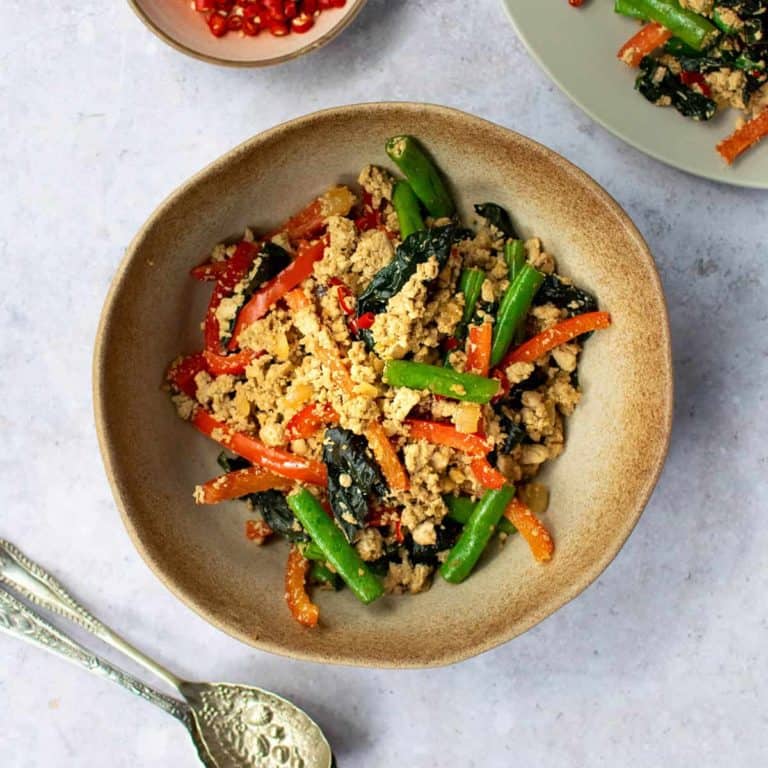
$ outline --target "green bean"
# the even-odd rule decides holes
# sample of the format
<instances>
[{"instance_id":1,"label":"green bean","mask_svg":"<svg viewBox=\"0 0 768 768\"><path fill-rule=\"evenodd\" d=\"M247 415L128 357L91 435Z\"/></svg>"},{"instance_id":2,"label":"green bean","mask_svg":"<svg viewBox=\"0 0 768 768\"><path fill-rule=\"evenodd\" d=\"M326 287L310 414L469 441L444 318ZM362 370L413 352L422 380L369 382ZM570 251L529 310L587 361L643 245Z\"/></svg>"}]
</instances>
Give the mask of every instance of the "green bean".
<instances>
[{"instance_id":1,"label":"green bean","mask_svg":"<svg viewBox=\"0 0 768 768\"><path fill-rule=\"evenodd\" d=\"M338 574L332 571L322 562L313 562L310 571L310 578L317 583L330 585L333 589L337 591L341 588L342 584L341 580Z\"/></svg>"},{"instance_id":2,"label":"green bean","mask_svg":"<svg viewBox=\"0 0 768 768\"><path fill-rule=\"evenodd\" d=\"M431 159L427 156L414 137L405 135L391 137L386 143L385 149L390 158L394 161L407 178L414 192L424 205L431 216L437 218L453 216L455 206L441 175Z\"/></svg>"},{"instance_id":3,"label":"green bean","mask_svg":"<svg viewBox=\"0 0 768 768\"><path fill-rule=\"evenodd\" d=\"M322 551L327 562L331 564L361 602L367 604L379 598L384 592L382 584L368 568L352 545L347 541L342 532L328 516L316 498L307 489L303 489L287 497L288 504L312 540Z\"/></svg>"},{"instance_id":4,"label":"green bean","mask_svg":"<svg viewBox=\"0 0 768 768\"><path fill-rule=\"evenodd\" d=\"M516 331L528 313L531 303L545 276L526 263L512 285L507 288L501 301L494 327L493 340L491 352L491 367L498 365L504 357L514 337Z\"/></svg>"},{"instance_id":5,"label":"green bean","mask_svg":"<svg viewBox=\"0 0 768 768\"><path fill-rule=\"evenodd\" d=\"M677 37L671 37L664 45L662 50L675 56L684 56L690 58L697 58L702 56L702 52L698 51L687 44Z\"/></svg>"},{"instance_id":6,"label":"green bean","mask_svg":"<svg viewBox=\"0 0 768 768\"><path fill-rule=\"evenodd\" d=\"M509 484L498 490L488 490L478 503L468 520L458 540L440 568L441 576L451 583L460 583L470 574L489 542L507 506L514 497L515 489Z\"/></svg>"},{"instance_id":7,"label":"green bean","mask_svg":"<svg viewBox=\"0 0 768 768\"><path fill-rule=\"evenodd\" d=\"M421 214L419 201L409 183L405 181L397 181L394 186L392 200L399 222L401 240L405 240L412 233L426 228Z\"/></svg>"},{"instance_id":8,"label":"green bean","mask_svg":"<svg viewBox=\"0 0 768 768\"><path fill-rule=\"evenodd\" d=\"M462 270L459 280L458 289L464 296L464 308L461 322L465 324L470 321L474 313L477 302L480 296L483 284L486 278L485 274L482 270L475 268L466 268Z\"/></svg>"},{"instance_id":9,"label":"green bean","mask_svg":"<svg viewBox=\"0 0 768 768\"><path fill-rule=\"evenodd\" d=\"M421 390L427 390L446 397L463 401L484 404L489 402L498 393L499 383L496 379L492 379L473 374L457 372L451 369L422 363L400 360L387 361L384 371L384 381L394 387L404 387Z\"/></svg>"},{"instance_id":10,"label":"green bean","mask_svg":"<svg viewBox=\"0 0 768 768\"><path fill-rule=\"evenodd\" d=\"M448 517L465 526L477 506L477 502L473 501L468 497L449 494L442 497L449 511ZM510 535L516 533L516 529L508 519L502 516L496 528L501 532Z\"/></svg>"},{"instance_id":11,"label":"green bean","mask_svg":"<svg viewBox=\"0 0 768 768\"><path fill-rule=\"evenodd\" d=\"M676 0L625 0L627 6L631 7L649 19L657 22L668 29L674 35L692 47L699 51L705 48L719 33L718 29L704 17L694 12L683 9Z\"/></svg>"},{"instance_id":12,"label":"green bean","mask_svg":"<svg viewBox=\"0 0 768 768\"><path fill-rule=\"evenodd\" d=\"M615 0L614 7L615 13L636 19L645 21L646 19L645 15L634 7L631 3L626 0Z\"/></svg>"},{"instance_id":13,"label":"green bean","mask_svg":"<svg viewBox=\"0 0 768 768\"><path fill-rule=\"evenodd\" d=\"M304 557L309 560L321 562L325 562L325 555L318 545L312 541L299 543L299 547Z\"/></svg>"},{"instance_id":14,"label":"green bean","mask_svg":"<svg viewBox=\"0 0 768 768\"><path fill-rule=\"evenodd\" d=\"M508 269L509 281L513 282L524 266L526 257L525 250L525 246L523 240L507 240L504 245L504 256Z\"/></svg>"}]
</instances>

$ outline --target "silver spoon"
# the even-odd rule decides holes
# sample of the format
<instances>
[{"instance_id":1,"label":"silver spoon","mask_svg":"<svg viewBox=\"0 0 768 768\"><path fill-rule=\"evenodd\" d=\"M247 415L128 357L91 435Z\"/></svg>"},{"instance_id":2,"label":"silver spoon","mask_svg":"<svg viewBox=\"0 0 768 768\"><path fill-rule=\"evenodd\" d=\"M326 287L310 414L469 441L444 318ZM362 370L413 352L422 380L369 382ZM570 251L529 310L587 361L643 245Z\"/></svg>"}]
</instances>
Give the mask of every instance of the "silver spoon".
<instances>
[{"instance_id":1,"label":"silver spoon","mask_svg":"<svg viewBox=\"0 0 768 768\"><path fill-rule=\"evenodd\" d=\"M255 687L225 683L193 683L182 680L129 644L98 620L73 598L55 578L29 559L7 541L0 540L0 583L13 590L32 603L56 613L75 623L168 683L184 697L184 702L162 694L93 653L49 623L38 613L5 590L0 590L0 631L25 640L78 664L155 704L182 722L191 734L201 760L207 768L331 768L335 765L330 747L318 725L296 705L274 694Z\"/></svg>"}]
</instances>

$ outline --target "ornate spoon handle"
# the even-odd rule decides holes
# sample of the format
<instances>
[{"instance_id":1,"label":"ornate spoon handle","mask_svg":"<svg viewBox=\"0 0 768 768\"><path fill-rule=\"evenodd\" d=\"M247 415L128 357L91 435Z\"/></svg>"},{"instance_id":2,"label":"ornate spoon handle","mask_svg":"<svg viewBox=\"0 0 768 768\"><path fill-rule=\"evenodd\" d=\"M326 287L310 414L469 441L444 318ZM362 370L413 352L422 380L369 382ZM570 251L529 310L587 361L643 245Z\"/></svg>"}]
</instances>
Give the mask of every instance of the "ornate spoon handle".
<instances>
[{"instance_id":1,"label":"ornate spoon handle","mask_svg":"<svg viewBox=\"0 0 768 768\"><path fill-rule=\"evenodd\" d=\"M58 614L75 623L135 661L179 690L182 681L166 669L131 645L101 622L71 596L61 583L39 565L28 558L10 542L0 539L0 584L4 584L34 604Z\"/></svg>"},{"instance_id":2,"label":"ornate spoon handle","mask_svg":"<svg viewBox=\"0 0 768 768\"><path fill-rule=\"evenodd\" d=\"M0 631L33 644L85 668L91 672L118 684L132 693L158 706L182 722L189 730L191 725L191 715L188 705L157 691L93 653L49 623L33 610L2 589L0 589Z\"/></svg>"}]
</instances>

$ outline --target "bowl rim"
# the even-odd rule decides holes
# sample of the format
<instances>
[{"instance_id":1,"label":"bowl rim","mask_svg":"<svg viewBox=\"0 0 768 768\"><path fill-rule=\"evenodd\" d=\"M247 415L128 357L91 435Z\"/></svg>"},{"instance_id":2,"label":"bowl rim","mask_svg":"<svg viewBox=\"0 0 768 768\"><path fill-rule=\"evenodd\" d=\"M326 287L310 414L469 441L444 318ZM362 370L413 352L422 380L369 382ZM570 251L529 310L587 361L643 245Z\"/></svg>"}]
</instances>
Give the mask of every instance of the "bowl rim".
<instances>
[{"instance_id":1,"label":"bowl rim","mask_svg":"<svg viewBox=\"0 0 768 768\"><path fill-rule=\"evenodd\" d=\"M382 669L419 669L439 667L463 661L491 650L521 635L574 599L597 579L618 555L637 524L662 473L670 446L674 411L674 375L668 307L657 265L643 237L629 216L612 196L593 178L554 150L509 128L451 107L421 102L387 101L358 103L319 110L281 123L249 138L208 164L177 187L154 209L127 247L110 285L98 323L92 361L92 397L97 438L108 481L123 523L134 546L160 582L185 605L210 624L232 637L252 647L288 658L318 663ZM288 648L268 638L255 638L214 615L191 594L164 572L163 563L146 548L120 493L121 485L116 472L117 453L107 434L107 410L104 394L108 331L113 319L117 297L137 252L150 231L180 197L210 173L226 165L242 152L286 130L297 129L322 117L347 116L381 110L396 109L412 112L428 111L444 117L469 121L500 132L514 135L517 140L534 152L543 153L560 169L584 186L619 219L649 267L654 291L660 298L662 312L659 321L664 350L663 389L664 396L659 421L662 443L633 509L629 510L619 533L600 555L580 570L577 577L567 587L548 597L521 619L488 633L485 638L469 647L447 651L428 661L388 660L362 655L352 658L334 659L309 651Z\"/></svg>"},{"instance_id":2,"label":"bowl rim","mask_svg":"<svg viewBox=\"0 0 768 768\"><path fill-rule=\"evenodd\" d=\"M235 68L262 68L282 64L314 51L330 42L352 23L362 10L368 0L352 0L353 5L352 10L339 20L339 22L318 39L287 54L266 59L256 60L252 59L239 61L210 55L198 51L180 42L163 30L152 20L141 6L139 0L127 0L128 4L139 19L151 32L165 43L176 50L192 58L214 65Z\"/></svg>"}]
</instances>

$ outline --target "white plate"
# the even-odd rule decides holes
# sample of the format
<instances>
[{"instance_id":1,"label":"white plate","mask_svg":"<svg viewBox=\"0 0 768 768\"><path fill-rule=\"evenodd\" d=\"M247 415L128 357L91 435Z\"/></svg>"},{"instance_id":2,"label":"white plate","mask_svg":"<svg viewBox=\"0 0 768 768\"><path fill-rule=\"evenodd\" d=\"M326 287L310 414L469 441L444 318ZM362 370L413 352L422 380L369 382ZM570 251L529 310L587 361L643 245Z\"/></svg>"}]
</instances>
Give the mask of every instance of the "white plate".
<instances>
[{"instance_id":1,"label":"white plate","mask_svg":"<svg viewBox=\"0 0 768 768\"><path fill-rule=\"evenodd\" d=\"M768 188L768 140L744 154L732 167L727 166L715 149L715 145L733 131L738 114L732 110L717 116L707 123L696 123L679 115L673 108L655 108L633 89L635 72L615 58L617 50L638 28L638 23L614 14L611 0L588 0L582 8L572 8L566 0L502 0L519 36L536 60L560 88L590 116L620 138L649 155L684 171L714 180L745 187Z\"/></svg>"}]
</instances>

